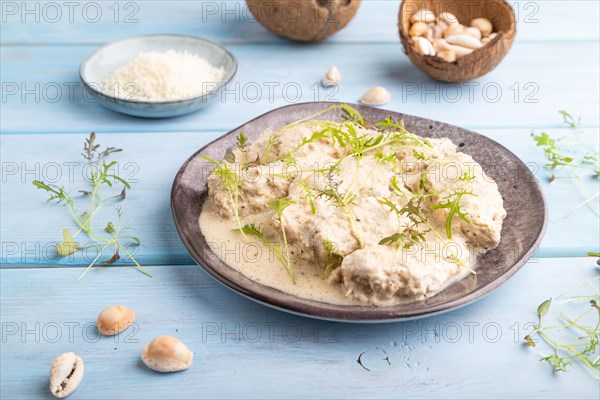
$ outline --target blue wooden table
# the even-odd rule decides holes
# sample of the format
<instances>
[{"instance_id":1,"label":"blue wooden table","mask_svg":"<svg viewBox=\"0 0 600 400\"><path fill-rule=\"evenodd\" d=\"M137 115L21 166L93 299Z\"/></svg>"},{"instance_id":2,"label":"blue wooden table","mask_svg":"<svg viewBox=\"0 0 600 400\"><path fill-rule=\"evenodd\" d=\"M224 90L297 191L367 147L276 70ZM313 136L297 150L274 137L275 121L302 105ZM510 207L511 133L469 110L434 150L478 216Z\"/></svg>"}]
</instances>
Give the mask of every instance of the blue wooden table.
<instances>
[{"instance_id":1,"label":"blue wooden table","mask_svg":"<svg viewBox=\"0 0 600 400\"><path fill-rule=\"evenodd\" d=\"M398 1L364 1L348 28L320 44L298 45L273 36L251 19L242 2L139 1L54 2L2 1L1 50L1 271L1 398L49 398L48 374L51 361L61 352L74 351L85 360L86 376L73 398L350 398L599 398L598 380L577 364L561 375L539 361L541 348L529 349L520 343L531 327L538 303L599 275L594 260L583 256L599 247L599 218L588 206L571 212L584 200L574 179L562 179L550 184L542 152L533 142L530 133L545 130L559 137L567 131L556 111L565 109L582 118L582 138L597 147L599 123L599 3L595 1L514 1L519 30L512 51L495 71L475 82L450 86L433 81L412 66L401 50L396 27ZM290 315L258 305L222 287L193 263L175 232L169 205L170 185L180 164L199 147L257 115L292 102L327 100L355 102L367 88L382 84L394 95L387 108L472 128L504 144L532 167L546 194L550 217L547 233L534 258L510 282L477 303L443 315L401 323L367 325L324 322ZM223 43L239 59L239 72L222 100L204 111L177 119L149 120L133 118L107 111L86 97L78 80L79 61L103 43L127 36L156 32L200 35ZM76 279L90 261L88 253L58 259L53 249L64 227L73 229L66 208L44 204L45 195L33 187L32 180L39 179L75 187L82 182L81 144L92 129L101 144L124 148L116 159L121 172L136 182L122 206L126 223L135 227L142 243L135 255L153 275L151 280L124 263L92 270L80 282ZM154 335L175 334L195 352L194 367L183 373L159 375L145 368L138 357L141 349ZM130 305L137 314L137 326L114 338L98 337L93 324L100 309L113 304ZM324 91L318 83L327 66L336 64L344 78L338 91ZM584 180L591 193L598 190L598 180Z\"/></svg>"}]
</instances>

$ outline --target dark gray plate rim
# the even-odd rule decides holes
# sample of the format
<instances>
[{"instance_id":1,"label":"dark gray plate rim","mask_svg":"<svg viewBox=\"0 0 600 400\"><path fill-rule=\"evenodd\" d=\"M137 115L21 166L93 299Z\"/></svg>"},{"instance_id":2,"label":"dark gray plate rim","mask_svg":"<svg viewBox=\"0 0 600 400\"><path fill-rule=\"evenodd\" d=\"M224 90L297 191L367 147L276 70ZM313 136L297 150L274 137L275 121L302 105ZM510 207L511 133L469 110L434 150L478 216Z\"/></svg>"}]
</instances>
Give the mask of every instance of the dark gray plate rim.
<instances>
[{"instance_id":1,"label":"dark gray plate rim","mask_svg":"<svg viewBox=\"0 0 600 400\"><path fill-rule=\"evenodd\" d=\"M240 294L265 305L288 312L319 319L353 322L389 322L420 318L446 312L469 304L487 295L511 278L536 252L545 232L548 218L545 198L537 180L529 169L517 156L500 144L482 135L459 127L428 119L362 105L352 104L366 119L375 122L390 116L394 119L403 120L409 131L427 137L447 137L460 146L459 150L471 155L498 184L507 213L502 232L500 246L477 259L477 276L469 276L426 300L392 307L354 306L335 305L301 298L253 281L220 260L208 245L198 225L198 217L207 194L206 175L197 171L208 171L206 163L200 156L207 155L221 160L226 149L235 144L235 138L241 130L253 141L263 129L271 129L313 114L336 103L326 102L312 102L289 105L268 112L244 124L204 146L184 162L175 177L171 193L171 207L176 228L183 243L196 263L220 283ZM323 115L323 119L339 119L340 115L331 111Z\"/></svg>"},{"instance_id":2,"label":"dark gray plate rim","mask_svg":"<svg viewBox=\"0 0 600 400\"><path fill-rule=\"evenodd\" d=\"M235 56L221 44L211 40L201 37L190 35L166 33L164 34L154 34L138 35L124 38L112 41L100 47L83 59L80 65L79 72L79 77L85 88L100 97L106 99L119 103L126 104L133 104L158 106L167 104L172 105L195 101L211 95L218 92L226 86L235 76L237 72L238 66L237 60ZM233 61L233 68L229 77L219 83L217 88L208 93L204 93L200 95L174 100L160 101L152 102L140 100L119 98L100 91L92 85L85 79L83 71L88 62L99 52L108 47L123 42L143 38L152 38L155 37L182 37L212 44L220 48Z\"/></svg>"}]
</instances>

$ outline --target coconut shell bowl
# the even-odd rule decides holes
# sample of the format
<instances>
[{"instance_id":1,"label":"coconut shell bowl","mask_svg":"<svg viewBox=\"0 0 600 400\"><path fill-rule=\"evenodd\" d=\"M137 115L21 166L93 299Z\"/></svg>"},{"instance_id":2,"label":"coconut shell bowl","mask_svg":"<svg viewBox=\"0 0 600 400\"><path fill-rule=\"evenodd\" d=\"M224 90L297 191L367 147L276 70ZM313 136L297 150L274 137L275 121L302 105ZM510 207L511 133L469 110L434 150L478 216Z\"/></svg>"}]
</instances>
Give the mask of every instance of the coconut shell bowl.
<instances>
[{"instance_id":1,"label":"coconut shell bowl","mask_svg":"<svg viewBox=\"0 0 600 400\"><path fill-rule=\"evenodd\" d=\"M439 81L452 82L466 82L480 77L490 72L500 63L510 50L516 34L516 24L515 17L512 7L505 0L482 0L475 2L468 0L404 0L400 7L398 18L398 25L401 42L405 52L413 64L426 74ZM410 36L411 17L423 9L432 10L437 19L442 12L453 14L461 25L465 27L471 26L471 21L477 18L484 18L491 22L495 34L491 40L481 47L451 62L446 61L437 55L425 55L418 51L415 45L415 37Z\"/></svg>"}]
</instances>

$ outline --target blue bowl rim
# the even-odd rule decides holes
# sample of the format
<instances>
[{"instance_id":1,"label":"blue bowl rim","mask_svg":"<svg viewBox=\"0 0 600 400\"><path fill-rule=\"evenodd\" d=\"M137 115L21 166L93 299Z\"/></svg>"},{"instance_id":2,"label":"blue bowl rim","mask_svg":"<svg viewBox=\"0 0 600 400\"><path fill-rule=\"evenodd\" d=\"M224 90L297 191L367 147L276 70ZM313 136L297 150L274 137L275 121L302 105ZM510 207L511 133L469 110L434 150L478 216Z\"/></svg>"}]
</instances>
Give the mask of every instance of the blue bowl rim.
<instances>
[{"instance_id":1,"label":"blue bowl rim","mask_svg":"<svg viewBox=\"0 0 600 400\"><path fill-rule=\"evenodd\" d=\"M222 90L233 79L237 72L238 64L236 57L221 44L212 40L197 36L191 35L166 33L164 34L151 34L131 36L115 40L105 44L98 48L88 56L82 60L79 70L79 76L81 81L87 89L101 97L118 103L160 106L161 105L172 105L180 103L192 102L215 94ZM174 100L160 101L155 102L129 99L125 99L110 95L98 90L89 84L85 78L83 72L84 68L89 62L91 58L104 49L118 43L130 40L142 38L150 38L152 37L182 37L205 42L219 47L233 61L233 67L229 78L220 82L215 90L201 95Z\"/></svg>"}]
</instances>

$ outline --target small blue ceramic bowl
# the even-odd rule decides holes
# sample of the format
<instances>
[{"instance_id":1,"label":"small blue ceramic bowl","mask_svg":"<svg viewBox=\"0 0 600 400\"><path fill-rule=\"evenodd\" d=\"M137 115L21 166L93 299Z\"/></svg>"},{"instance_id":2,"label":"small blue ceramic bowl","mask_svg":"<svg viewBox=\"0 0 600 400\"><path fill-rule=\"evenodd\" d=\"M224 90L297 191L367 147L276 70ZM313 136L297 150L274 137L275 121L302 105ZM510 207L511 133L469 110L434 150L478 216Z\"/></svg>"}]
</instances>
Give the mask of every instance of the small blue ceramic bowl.
<instances>
[{"instance_id":1,"label":"small blue ceramic bowl","mask_svg":"<svg viewBox=\"0 0 600 400\"><path fill-rule=\"evenodd\" d=\"M157 34L132 37L110 43L100 48L82 62L80 69L80 77L89 95L96 99L98 103L109 109L133 116L149 118L162 118L179 116L200 110L219 98L221 91L233 78L237 70L237 62L235 57L221 45L203 38L191 36L171 34ZM173 50L180 52L186 51L205 59L214 67L224 67L225 73L222 81L218 83L217 87L202 95L175 100L154 102L122 99L106 92L102 91L103 83L115 70L128 64L141 52L147 52L152 51L163 52Z\"/></svg>"}]
</instances>

